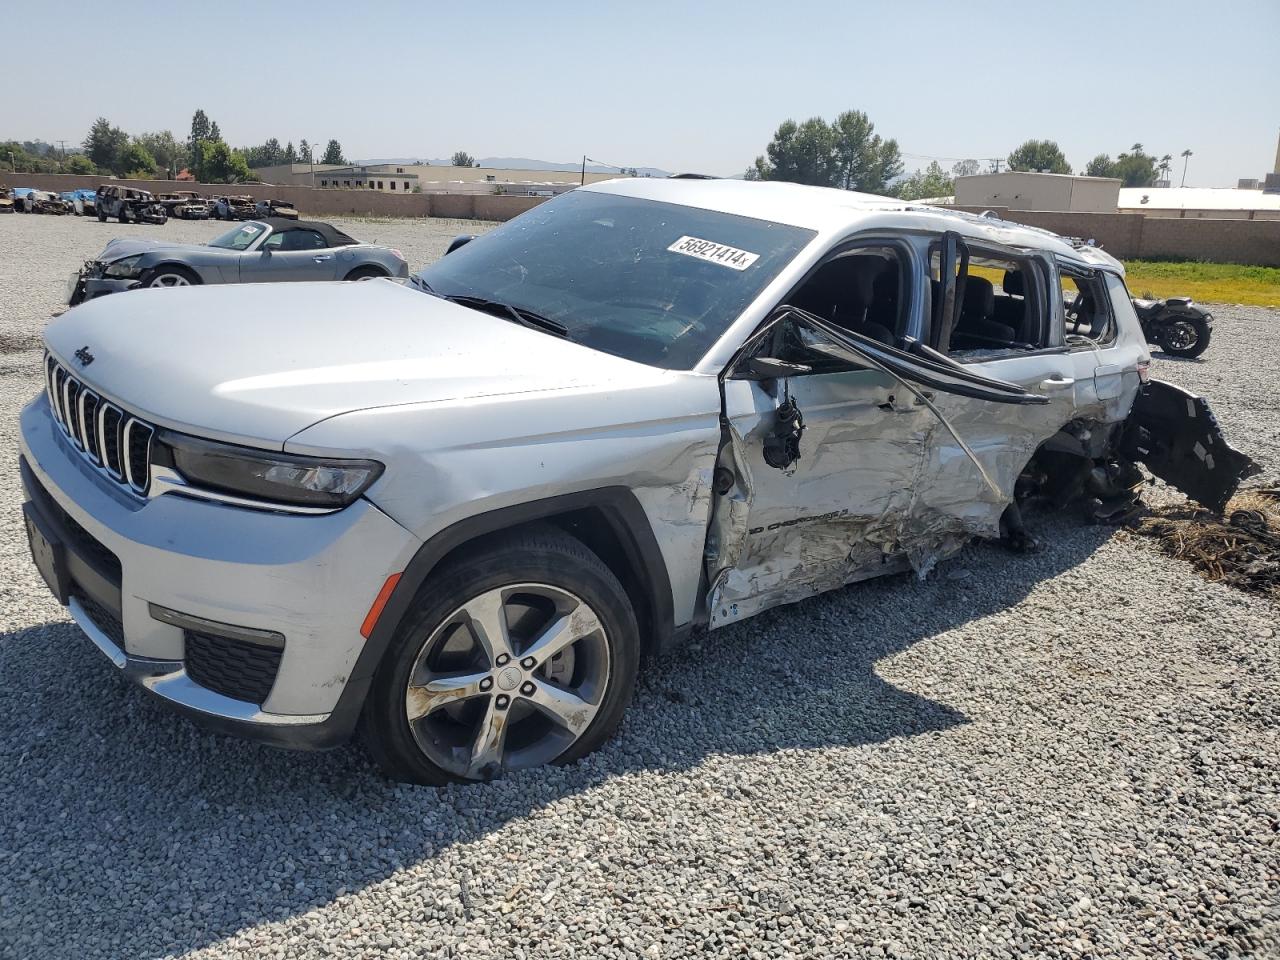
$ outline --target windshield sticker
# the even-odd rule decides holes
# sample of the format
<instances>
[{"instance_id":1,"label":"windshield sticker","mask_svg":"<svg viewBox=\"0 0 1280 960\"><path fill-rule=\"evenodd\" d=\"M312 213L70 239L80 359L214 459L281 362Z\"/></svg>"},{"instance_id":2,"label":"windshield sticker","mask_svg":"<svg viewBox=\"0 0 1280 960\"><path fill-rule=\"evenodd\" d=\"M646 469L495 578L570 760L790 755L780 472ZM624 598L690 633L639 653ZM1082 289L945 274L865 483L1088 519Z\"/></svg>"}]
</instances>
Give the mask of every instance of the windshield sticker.
<instances>
[{"instance_id":1,"label":"windshield sticker","mask_svg":"<svg viewBox=\"0 0 1280 960\"><path fill-rule=\"evenodd\" d=\"M252 225L246 225L241 228L243 232L252 235L256 234L260 228Z\"/></svg>"},{"instance_id":2,"label":"windshield sticker","mask_svg":"<svg viewBox=\"0 0 1280 960\"><path fill-rule=\"evenodd\" d=\"M715 242L690 236L682 236L666 250L673 252L693 257L740 271L746 270L759 258L759 254L753 253Z\"/></svg>"}]
</instances>

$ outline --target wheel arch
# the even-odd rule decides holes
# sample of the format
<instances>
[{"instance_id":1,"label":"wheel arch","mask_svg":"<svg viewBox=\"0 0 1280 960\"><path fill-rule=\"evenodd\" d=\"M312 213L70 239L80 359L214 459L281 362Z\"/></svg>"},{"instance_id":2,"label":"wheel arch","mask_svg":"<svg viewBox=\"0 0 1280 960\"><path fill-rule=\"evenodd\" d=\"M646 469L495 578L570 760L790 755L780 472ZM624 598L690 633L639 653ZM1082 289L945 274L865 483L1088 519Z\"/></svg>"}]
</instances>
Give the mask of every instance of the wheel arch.
<instances>
[{"instance_id":1,"label":"wheel arch","mask_svg":"<svg viewBox=\"0 0 1280 960\"><path fill-rule=\"evenodd\" d=\"M549 524L578 539L615 573L631 600L641 628L642 656L665 650L674 634L674 608L669 573L649 520L635 494L626 487L614 486L562 495L491 510L460 520L427 539L403 570L351 672L330 720L348 733L353 729L365 700L372 677L401 621L407 615L431 574L449 560L526 527Z\"/></svg>"},{"instance_id":2,"label":"wheel arch","mask_svg":"<svg viewBox=\"0 0 1280 960\"><path fill-rule=\"evenodd\" d=\"M374 262L366 262L357 265L351 269L347 271L343 279L348 280L354 275L358 273L363 273L367 274L372 278L390 277L391 273L386 270L382 265Z\"/></svg>"}]
</instances>

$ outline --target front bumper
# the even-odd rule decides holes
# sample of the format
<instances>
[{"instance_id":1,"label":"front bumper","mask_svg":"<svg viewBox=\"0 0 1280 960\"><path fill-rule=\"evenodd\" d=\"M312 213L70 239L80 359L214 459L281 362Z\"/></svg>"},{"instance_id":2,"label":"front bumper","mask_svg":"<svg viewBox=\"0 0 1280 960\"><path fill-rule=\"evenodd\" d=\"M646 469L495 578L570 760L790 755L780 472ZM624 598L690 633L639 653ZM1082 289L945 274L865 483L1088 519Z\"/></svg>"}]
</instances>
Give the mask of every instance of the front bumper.
<instances>
[{"instance_id":1,"label":"front bumper","mask_svg":"<svg viewBox=\"0 0 1280 960\"><path fill-rule=\"evenodd\" d=\"M140 280L133 279L89 278L82 275L73 282L68 300L69 306L74 306L80 303L113 293L122 292L136 288L140 285Z\"/></svg>"},{"instance_id":2,"label":"front bumper","mask_svg":"<svg viewBox=\"0 0 1280 960\"><path fill-rule=\"evenodd\" d=\"M304 516L245 509L166 494L143 502L114 487L76 451L52 417L43 393L21 411L22 474L30 512L65 545L70 585L68 608L72 617L124 675L171 706L218 729L284 746L319 749L343 743L354 727L367 677L352 677L364 643L360 625L388 575L404 568L420 541L364 499L337 513ZM185 617L284 638L273 681L260 703L224 695L192 677L193 633L156 616L158 611L177 611Z\"/></svg>"}]
</instances>

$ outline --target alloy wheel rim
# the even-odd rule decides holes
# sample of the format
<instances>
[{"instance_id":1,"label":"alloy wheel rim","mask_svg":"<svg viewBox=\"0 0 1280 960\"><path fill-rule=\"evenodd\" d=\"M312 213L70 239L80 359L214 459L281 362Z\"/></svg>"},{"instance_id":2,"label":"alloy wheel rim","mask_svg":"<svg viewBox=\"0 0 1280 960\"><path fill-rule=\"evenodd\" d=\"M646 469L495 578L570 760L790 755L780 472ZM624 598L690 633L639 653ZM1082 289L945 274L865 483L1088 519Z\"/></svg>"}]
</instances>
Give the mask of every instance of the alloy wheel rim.
<instances>
[{"instance_id":1,"label":"alloy wheel rim","mask_svg":"<svg viewBox=\"0 0 1280 960\"><path fill-rule=\"evenodd\" d=\"M405 692L405 717L417 745L432 762L457 777L474 780L491 780L505 772L543 765L556 759L581 738L599 712L609 680L611 664L606 632L599 617L585 601L564 589L545 583L519 583L489 590L469 599L441 622L423 643L412 666Z\"/></svg>"},{"instance_id":2,"label":"alloy wheel rim","mask_svg":"<svg viewBox=\"0 0 1280 960\"><path fill-rule=\"evenodd\" d=\"M1198 339L1198 333L1192 324L1185 322L1178 322L1171 327L1168 338L1168 344L1173 349L1187 349L1195 344Z\"/></svg>"},{"instance_id":3,"label":"alloy wheel rim","mask_svg":"<svg viewBox=\"0 0 1280 960\"><path fill-rule=\"evenodd\" d=\"M191 285L186 278L176 274L163 274L152 280L150 284L151 287L174 287Z\"/></svg>"}]
</instances>

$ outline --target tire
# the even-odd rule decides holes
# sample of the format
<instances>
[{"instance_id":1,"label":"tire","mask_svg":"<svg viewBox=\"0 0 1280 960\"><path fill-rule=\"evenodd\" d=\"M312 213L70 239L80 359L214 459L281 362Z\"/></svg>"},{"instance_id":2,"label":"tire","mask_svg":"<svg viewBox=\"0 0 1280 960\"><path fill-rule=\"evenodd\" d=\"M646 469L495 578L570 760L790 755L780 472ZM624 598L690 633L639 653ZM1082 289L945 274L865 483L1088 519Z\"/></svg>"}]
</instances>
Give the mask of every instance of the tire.
<instances>
[{"instance_id":1,"label":"tire","mask_svg":"<svg viewBox=\"0 0 1280 960\"><path fill-rule=\"evenodd\" d=\"M99 208L100 209L96 209L96 216L99 222L106 222L107 218L106 214L104 210Z\"/></svg>"},{"instance_id":2,"label":"tire","mask_svg":"<svg viewBox=\"0 0 1280 960\"><path fill-rule=\"evenodd\" d=\"M489 780L515 769L575 761L600 747L613 734L633 694L639 657L639 633L636 618L624 588L605 564L582 543L548 525L495 540L467 552L430 576L396 631L374 676L361 718L361 733L369 753L389 778L428 785ZM502 660L503 642L487 642L474 612L502 610L511 632L509 660ZM524 659L542 637L559 636L563 645L553 657ZM562 624L567 634L548 629L552 623ZM411 723L409 710L422 711Z\"/></svg>"},{"instance_id":3,"label":"tire","mask_svg":"<svg viewBox=\"0 0 1280 960\"><path fill-rule=\"evenodd\" d=\"M177 287L199 285L200 281L197 275L185 267L174 265L163 265L150 271L142 278L141 286L145 288L156 287Z\"/></svg>"},{"instance_id":4,"label":"tire","mask_svg":"<svg viewBox=\"0 0 1280 960\"><path fill-rule=\"evenodd\" d=\"M131 222L130 213L129 209L127 205L122 205L118 214L118 219L121 224L126 224Z\"/></svg>"},{"instance_id":5,"label":"tire","mask_svg":"<svg viewBox=\"0 0 1280 960\"><path fill-rule=\"evenodd\" d=\"M1159 332L1159 345L1164 352L1177 357L1191 359L1201 356L1208 348L1211 335L1211 329L1206 320L1200 317L1188 317L1179 319L1162 327Z\"/></svg>"},{"instance_id":6,"label":"tire","mask_svg":"<svg viewBox=\"0 0 1280 960\"><path fill-rule=\"evenodd\" d=\"M388 276L385 272L376 267L366 265L355 268L344 277L344 281L357 281L373 279Z\"/></svg>"}]
</instances>

